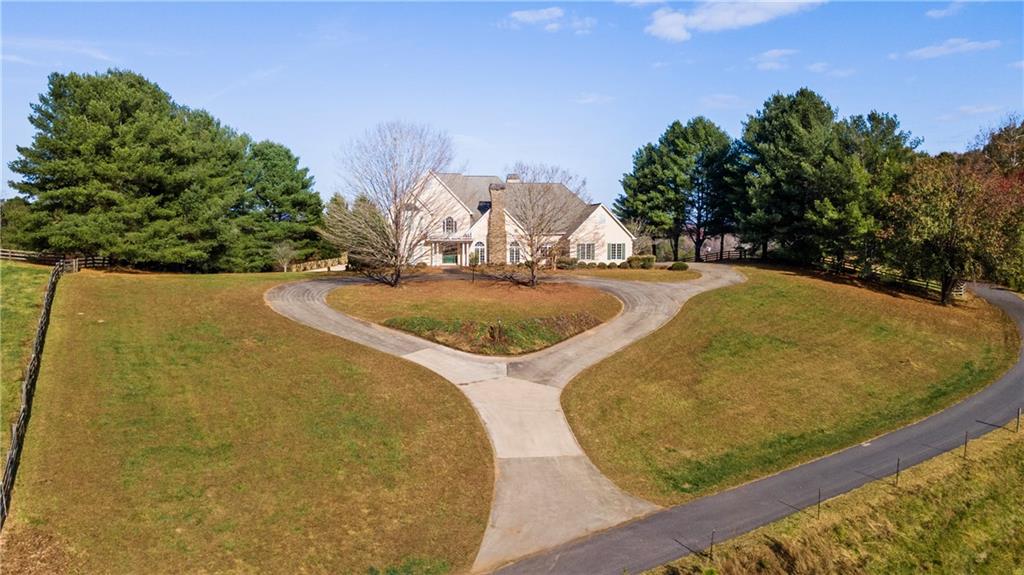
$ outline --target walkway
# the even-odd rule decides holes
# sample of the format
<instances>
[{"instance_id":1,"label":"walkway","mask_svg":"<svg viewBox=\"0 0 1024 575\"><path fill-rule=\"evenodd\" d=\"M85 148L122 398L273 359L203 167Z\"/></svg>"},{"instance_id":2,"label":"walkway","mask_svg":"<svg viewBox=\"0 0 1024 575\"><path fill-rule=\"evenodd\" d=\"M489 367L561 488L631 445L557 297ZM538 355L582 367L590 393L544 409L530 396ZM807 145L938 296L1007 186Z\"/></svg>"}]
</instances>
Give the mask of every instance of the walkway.
<instances>
[{"instance_id":1,"label":"walkway","mask_svg":"<svg viewBox=\"0 0 1024 575\"><path fill-rule=\"evenodd\" d=\"M542 573L612 575L642 572L708 546L713 529L719 541L753 530L816 503L820 487L823 500L895 473L898 459L903 469L963 445L965 431L973 439L990 432L1006 432L998 428L1017 417L1018 409L1024 406L1024 356L1023 352L1019 362L998 381L976 394L945 410L923 420L851 448L748 484L650 515L638 521L551 549L502 569L498 573L538 575ZM1012 292L975 285L974 292L1007 312L1016 322L1024 338L1024 301Z\"/></svg>"},{"instance_id":2,"label":"walkway","mask_svg":"<svg viewBox=\"0 0 1024 575\"><path fill-rule=\"evenodd\" d=\"M297 322L415 362L439 374L461 388L481 417L493 445L496 461L496 483L490 518L473 570L486 571L511 561L657 511L659 507L622 492L594 467L578 445L559 405L561 390L578 372L652 332L676 315L682 304L697 293L745 281L743 276L728 266L694 264L703 277L684 283L625 282L581 277L572 280L608 291L624 302L623 312L611 321L547 349L519 357L487 357L462 352L400 332L349 317L325 305L325 294L354 280L343 278L329 278L282 285L267 292L266 301L275 311Z\"/></svg>"}]
</instances>

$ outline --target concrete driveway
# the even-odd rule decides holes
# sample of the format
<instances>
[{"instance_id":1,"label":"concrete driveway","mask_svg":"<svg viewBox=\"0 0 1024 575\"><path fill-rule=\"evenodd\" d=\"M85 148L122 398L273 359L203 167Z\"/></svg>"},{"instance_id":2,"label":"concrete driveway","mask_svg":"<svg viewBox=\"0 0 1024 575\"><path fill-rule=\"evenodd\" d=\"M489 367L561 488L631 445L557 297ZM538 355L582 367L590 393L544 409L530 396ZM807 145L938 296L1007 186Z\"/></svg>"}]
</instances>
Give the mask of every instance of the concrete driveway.
<instances>
[{"instance_id":1,"label":"concrete driveway","mask_svg":"<svg viewBox=\"0 0 1024 575\"><path fill-rule=\"evenodd\" d=\"M717 264L695 264L691 267L702 274L699 279L680 283L631 282L581 277L569 280L608 291L623 301L624 311L611 321L544 350L517 357L489 357L466 353L342 314L325 304L326 293L358 280L343 278L325 278L277 286L266 293L265 300L278 313L309 326L423 365L459 387L477 410L492 443L496 460L496 485L490 520L472 570L486 571L523 557L657 511L657 506L622 492L597 470L582 451L566 421L560 405L560 392L577 373L650 333L672 318L687 300L698 293L744 281L744 276L729 266Z\"/></svg>"}]
</instances>

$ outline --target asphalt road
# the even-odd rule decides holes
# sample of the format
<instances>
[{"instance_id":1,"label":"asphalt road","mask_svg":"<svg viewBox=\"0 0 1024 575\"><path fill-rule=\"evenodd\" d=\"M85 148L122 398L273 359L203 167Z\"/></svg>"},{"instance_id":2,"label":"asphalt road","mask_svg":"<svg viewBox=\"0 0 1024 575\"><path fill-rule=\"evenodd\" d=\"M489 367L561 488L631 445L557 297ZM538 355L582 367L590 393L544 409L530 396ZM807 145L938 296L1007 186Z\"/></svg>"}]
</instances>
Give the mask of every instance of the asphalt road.
<instances>
[{"instance_id":1,"label":"asphalt road","mask_svg":"<svg viewBox=\"0 0 1024 575\"><path fill-rule=\"evenodd\" d=\"M1011 423L1024 403L1024 358L1023 354L1014 367L992 385L947 409L916 423L839 452L748 484L650 515L642 519L564 544L509 565L497 572L503 574L609 574L636 573L659 566L695 551L708 548L713 531L717 542L739 535L816 504L820 487L823 500L844 493L869 482L895 474L898 460L903 470L944 452L963 447L965 437L976 438L991 432L1006 433L1000 426L1012 431ZM1014 319L1024 340L1024 301L1012 292L974 285L973 292L1004 310Z\"/></svg>"}]
</instances>

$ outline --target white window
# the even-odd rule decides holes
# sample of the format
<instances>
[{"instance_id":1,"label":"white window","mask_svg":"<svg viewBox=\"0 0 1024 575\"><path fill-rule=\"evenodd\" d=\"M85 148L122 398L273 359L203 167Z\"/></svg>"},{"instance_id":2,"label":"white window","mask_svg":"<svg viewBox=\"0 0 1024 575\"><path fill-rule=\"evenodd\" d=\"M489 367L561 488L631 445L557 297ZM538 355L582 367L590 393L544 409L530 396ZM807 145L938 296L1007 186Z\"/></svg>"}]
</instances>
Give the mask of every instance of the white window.
<instances>
[{"instance_id":1,"label":"white window","mask_svg":"<svg viewBox=\"0 0 1024 575\"><path fill-rule=\"evenodd\" d=\"M445 234L454 234L457 228L455 220L451 217L447 217L444 221L443 226L443 230Z\"/></svg>"},{"instance_id":2,"label":"white window","mask_svg":"<svg viewBox=\"0 0 1024 575\"><path fill-rule=\"evenodd\" d=\"M625 243L609 243L608 246L608 260L625 260Z\"/></svg>"},{"instance_id":3,"label":"white window","mask_svg":"<svg viewBox=\"0 0 1024 575\"><path fill-rule=\"evenodd\" d=\"M509 264L519 264L521 261L521 250L518 242L514 241L509 245Z\"/></svg>"},{"instance_id":4,"label":"white window","mask_svg":"<svg viewBox=\"0 0 1024 575\"><path fill-rule=\"evenodd\" d=\"M546 243L540 246L539 252L541 256L546 257L550 255L552 248L552 244Z\"/></svg>"},{"instance_id":5,"label":"white window","mask_svg":"<svg viewBox=\"0 0 1024 575\"><path fill-rule=\"evenodd\" d=\"M476 255L478 264L486 264L486 251L485 246L483 242L476 242L473 249Z\"/></svg>"},{"instance_id":6,"label":"white window","mask_svg":"<svg viewBox=\"0 0 1024 575\"><path fill-rule=\"evenodd\" d=\"M591 243L578 243L577 246L577 260L594 260L595 244Z\"/></svg>"}]
</instances>

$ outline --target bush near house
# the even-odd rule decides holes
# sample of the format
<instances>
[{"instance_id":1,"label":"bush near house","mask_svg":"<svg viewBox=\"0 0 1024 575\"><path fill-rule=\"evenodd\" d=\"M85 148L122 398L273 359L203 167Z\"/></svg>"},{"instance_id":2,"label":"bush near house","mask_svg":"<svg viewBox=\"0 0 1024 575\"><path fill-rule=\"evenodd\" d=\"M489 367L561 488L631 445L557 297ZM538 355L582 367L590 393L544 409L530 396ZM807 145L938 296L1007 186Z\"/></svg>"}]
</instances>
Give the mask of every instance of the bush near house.
<instances>
[{"instance_id":1,"label":"bush near house","mask_svg":"<svg viewBox=\"0 0 1024 575\"><path fill-rule=\"evenodd\" d=\"M688 263L684 262L675 262L670 265L668 269L674 271L685 271L689 269Z\"/></svg>"},{"instance_id":2,"label":"bush near house","mask_svg":"<svg viewBox=\"0 0 1024 575\"><path fill-rule=\"evenodd\" d=\"M634 255L628 257L625 263L630 269L649 269L653 268L656 258L652 255Z\"/></svg>"}]
</instances>

